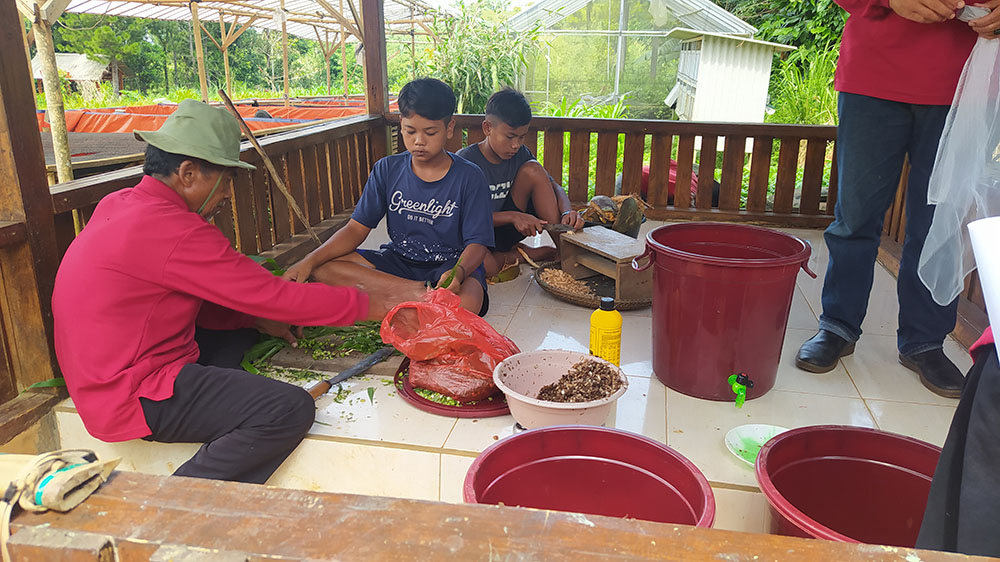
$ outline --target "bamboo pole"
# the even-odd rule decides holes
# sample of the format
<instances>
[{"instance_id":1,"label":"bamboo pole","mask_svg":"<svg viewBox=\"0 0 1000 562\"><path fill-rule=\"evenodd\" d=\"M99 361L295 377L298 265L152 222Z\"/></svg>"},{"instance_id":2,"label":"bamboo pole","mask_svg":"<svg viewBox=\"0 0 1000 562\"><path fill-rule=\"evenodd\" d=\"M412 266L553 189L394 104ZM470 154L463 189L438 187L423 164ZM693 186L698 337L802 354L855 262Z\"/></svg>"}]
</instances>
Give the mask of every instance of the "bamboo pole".
<instances>
[{"instance_id":1,"label":"bamboo pole","mask_svg":"<svg viewBox=\"0 0 1000 562\"><path fill-rule=\"evenodd\" d=\"M219 9L220 25L221 50L223 57L226 86L226 90L227 94L232 92L232 82L231 78L228 51L229 42L228 35L224 18L224 12ZM236 22L233 23L233 29L236 25Z\"/></svg>"},{"instance_id":2,"label":"bamboo pole","mask_svg":"<svg viewBox=\"0 0 1000 562\"><path fill-rule=\"evenodd\" d=\"M289 72L288 53L287 26L285 16L285 4L284 0L280 0L281 20L282 44L283 68L283 80L284 102L285 107L289 107Z\"/></svg>"},{"instance_id":3,"label":"bamboo pole","mask_svg":"<svg viewBox=\"0 0 1000 562\"><path fill-rule=\"evenodd\" d=\"M296 216L301 221L310 237L319 244L323 244L320 240L300 207L288 190L274 166L270 158L263 149L242 117L236 109L228 96L224 91L220 90L219 95L226 107L236 118L244 134L254 147L261 157L275 184L281 193L286 199Z\"/></svg>"},{"instance_id":4,"label":"bamboo pole","mask_svg":"<svg viewBox=\"0 0 1000 562\"><path fill-rule=\"evenodd\" d=\"M46 113L50 126L57 176L59 183L69 181L73 179L67 128L64 110L64 105L54 48L54 43L49 23L42 19L36 5L35 18L32 26L39 57L44 91L46 102Z\"/></svg>"},{"instance_id":5,"label":"bamboo pole","mask_svg":"<svg viewBox=\"0 0 1000 562\"><path fill-rule=\"evenodd\" d=\"M323 49L324 53L326 76L328 95L332 95L331 74L331 59L332 49L329 48L331 44L329 38L329 33L328 29L325 33L326 38L326 42Z\"/></svg>"},{"instance_id":6,"label":"bamboo pole","mask_svg":"<svg viewBox=\"0 0 1000 562\"><path fill-rule=\"evenodd\" d=\"M190 8L192 15L193 29L196 51L196 56L202 99L203 103L208 101L208 92L207 79L205 71L205 67L204 54L201 36L201 24L198 17L198 7L197 2L191 1Z\"/></svg>"}]
</instances>

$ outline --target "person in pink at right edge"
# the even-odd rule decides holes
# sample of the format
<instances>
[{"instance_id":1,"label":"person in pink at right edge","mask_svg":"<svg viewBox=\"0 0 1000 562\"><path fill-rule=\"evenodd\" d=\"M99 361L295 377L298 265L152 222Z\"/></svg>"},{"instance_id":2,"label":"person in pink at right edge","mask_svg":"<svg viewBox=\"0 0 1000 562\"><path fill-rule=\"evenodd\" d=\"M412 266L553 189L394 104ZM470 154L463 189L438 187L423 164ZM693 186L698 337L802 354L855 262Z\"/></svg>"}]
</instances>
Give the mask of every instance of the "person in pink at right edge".
<instances>
[{"instance_id":1,"label":"person in pink at right edge","mask_svg":"<svg viewBox=\"0 0 1000 562\"><path fill-rule=\"evenodd\" d=\"M849 14L843 34L835 83L838 93L837 169L839 184L834 221L823 234L830 257L822 291L822 310L817 334L803 344L796 355L797 367L820 374L834 369L840 358L853 353L865 317L874 274L884 215L894 199L905 159L910 163L906 202L906 235L897 281L899 308L897 340L898 362L915 373L927 389L944 397L959 398L964 382L963 374L942 351L943 340L955 328L957 300L940 307L917 276L917 265L934 213L934 205L927 205L927 187L939 140L964 65L978 36L995 38L997 11L965 23L955 16L966 4L960 0L836 0ZM1000 2L993 0L982 7L992 11Z\"/></svg>"}]
</instances>

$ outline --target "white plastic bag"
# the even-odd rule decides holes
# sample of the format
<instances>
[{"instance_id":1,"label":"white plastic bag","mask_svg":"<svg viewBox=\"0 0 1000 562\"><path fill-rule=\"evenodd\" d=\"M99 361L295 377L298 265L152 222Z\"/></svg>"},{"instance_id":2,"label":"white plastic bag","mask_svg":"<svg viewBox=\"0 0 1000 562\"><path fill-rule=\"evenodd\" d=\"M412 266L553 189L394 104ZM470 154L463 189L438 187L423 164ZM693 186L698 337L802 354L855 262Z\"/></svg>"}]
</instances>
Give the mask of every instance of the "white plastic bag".
<instances>
[{"instance_id":1,"label":"white plastic bag","mask_svg":"<svg viewBox=\"0 0 1000 562\"><path fill-rule=\"evenodd\" d=\"M928 187L928 203L936 206L932 223L919 260L918 275L937 303L943 305L950 303L964 289L964 279L976 267L966 225L977 219L1000 215L1000 41L979 38L963 70L951 109L947 116Z\"/></svg>"}]
</instances>

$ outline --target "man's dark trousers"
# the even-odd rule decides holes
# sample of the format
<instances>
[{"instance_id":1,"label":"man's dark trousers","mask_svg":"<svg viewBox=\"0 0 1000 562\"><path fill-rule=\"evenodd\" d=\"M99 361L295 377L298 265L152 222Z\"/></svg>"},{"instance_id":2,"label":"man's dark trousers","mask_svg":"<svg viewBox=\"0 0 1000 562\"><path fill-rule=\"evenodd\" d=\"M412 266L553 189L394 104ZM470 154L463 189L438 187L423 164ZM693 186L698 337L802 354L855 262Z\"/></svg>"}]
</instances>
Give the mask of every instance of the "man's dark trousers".
<instances>
[{"instance_id":1,"label":"man's dark trousers","mask_svg":"<svg viewBox=\"0 0 1000 562\"><path fill-rule=\"evenodd\" d=\"M146 420L153 433L145 440L163 442L199 442L204 444L194 456L175 471L173 475L263 484L303 439L312 425L315 415L314 401L306 391L296 386L245 372L238 367L244 352L258 340L256 330L216 331L198 329L195 337L201 351L199 363L184 365L174 383L174 396L161 402L140 398Z\"/></svg>"}]
</instances>

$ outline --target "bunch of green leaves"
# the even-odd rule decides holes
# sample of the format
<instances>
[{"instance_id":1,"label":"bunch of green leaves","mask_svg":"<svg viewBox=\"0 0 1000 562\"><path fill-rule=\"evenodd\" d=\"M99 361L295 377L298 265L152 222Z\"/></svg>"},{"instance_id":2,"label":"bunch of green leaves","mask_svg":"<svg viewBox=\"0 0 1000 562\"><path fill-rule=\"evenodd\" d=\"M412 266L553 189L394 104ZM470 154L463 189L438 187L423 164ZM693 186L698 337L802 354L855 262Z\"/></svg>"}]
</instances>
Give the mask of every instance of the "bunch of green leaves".
<instances>
[{"instance_id":1,"label":"bunch of green leaves","mask_svg":"<svg viewBox=\"0 0 1000 562\"><path fill-rule=\"evenodd\" d=\"M767 118L767 122L778 123L828 125L837 124L837 94L834 88L834 78L839 50L836 46L825 46L821 48L802 48L793 52L784 60L780 61L771 85L771 104L776 111Z\"/></svg>"},{"instance_id":2,"label":"bunch of green leaves","mask_svg":"<svg viewBox=\"0 0 1000 562\"><path fill-rule=\"evenodd\" d=\"M717 0L716 3L758 28L757 39L789 44L801 48L822 48L839 42L848 14L832 0Z\"/></svg>"},{"instance_id":3,"label":"bunch of green leaves","mask_svg":"<svg viewBox=\"0 0 1000 562\"><path fill-rule=\"evenodd\" d=\"M417 62L419 73L438 78L451 86L457 96L457 113L482 113L489 97L498 89L516 84L519 73L525 64L526 56L536 51L539 45L537 27L524 31L513 30L508 23L507 4L500 0L458 0L451 12L438 14L433 24L438 41L428 52L429 56Z\"/></svg>"},{"instance_id":4,"label":"bunch of green leaves","mask_svg":"<svg viewBox=\"0 0 1000 562\"><path fill-rule=\"evenodd\" d=\"M296 341L299 348L310 352L313 359L322 360L345 356L352 352L356 352L368 355L384 347L379 331L380 323L372 321L363 321L351 326L335 327L324 326L304 327L302 336ZM289 346L289 342L279 337L262 335L262 340L246 351L240 366L249 373L262 374L267 369L271 368L271 360L279 351ZM326 338L335 335L339 340L339 344Z\"/></svg>"}]
</instances>

